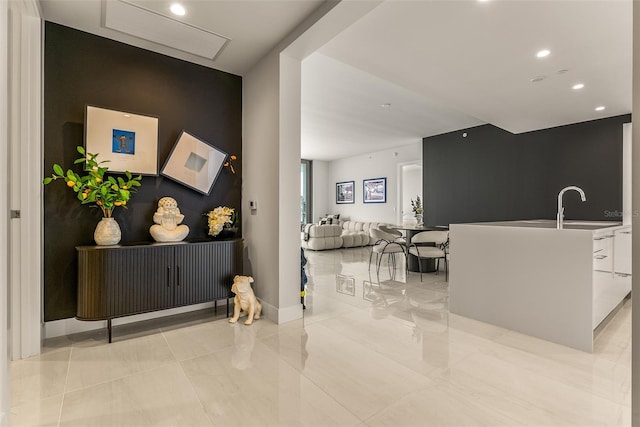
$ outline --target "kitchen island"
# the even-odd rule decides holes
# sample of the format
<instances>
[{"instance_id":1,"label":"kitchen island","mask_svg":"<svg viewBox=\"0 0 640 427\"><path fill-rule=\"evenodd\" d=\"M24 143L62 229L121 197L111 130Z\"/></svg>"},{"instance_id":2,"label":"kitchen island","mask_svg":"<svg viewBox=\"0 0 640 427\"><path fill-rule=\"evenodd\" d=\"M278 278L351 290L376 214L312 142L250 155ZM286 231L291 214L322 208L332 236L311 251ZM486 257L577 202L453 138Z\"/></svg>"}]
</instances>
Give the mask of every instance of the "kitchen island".
<instances>
[{"instance_id":1,"label":"kitchen island","mask_svg":"<svg viewBox=\"0 0 640 427\"><path fill-rule=\"evenodd\" d=\"M450 273L449 278L450 312L496 325L589 352L593 350L594 333L631 291L630 255L631 249L630 227L617 222L604 222L565 221L564 229L556 229L556 220L525 220L466 224L451 224L450 229Z\"/></svg>"}]
</instances>

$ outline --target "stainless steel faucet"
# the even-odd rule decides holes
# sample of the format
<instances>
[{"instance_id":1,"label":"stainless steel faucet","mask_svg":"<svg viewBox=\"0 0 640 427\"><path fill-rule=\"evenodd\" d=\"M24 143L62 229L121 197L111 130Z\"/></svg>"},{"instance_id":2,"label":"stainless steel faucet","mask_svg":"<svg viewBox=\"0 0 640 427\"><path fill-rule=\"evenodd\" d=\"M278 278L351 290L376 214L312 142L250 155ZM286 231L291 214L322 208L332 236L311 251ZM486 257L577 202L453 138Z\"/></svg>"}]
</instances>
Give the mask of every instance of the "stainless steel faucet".
<instances>
[{"instance_id":1,"label":"stainless steel faucet","mask_svg":"<svg viewBox=\"0 0 640 427\"><path fill-rule=\"evenodd\" d=\"M580 193L582 202L586 202L586 197L584 191L580 188L576 186L567 186L560 191L558 195L558 200L557 223L557 229L563 229L564 210L563 203L563 197L564 193L570 190L574 190Z\"/></svg>"}]
</instances>

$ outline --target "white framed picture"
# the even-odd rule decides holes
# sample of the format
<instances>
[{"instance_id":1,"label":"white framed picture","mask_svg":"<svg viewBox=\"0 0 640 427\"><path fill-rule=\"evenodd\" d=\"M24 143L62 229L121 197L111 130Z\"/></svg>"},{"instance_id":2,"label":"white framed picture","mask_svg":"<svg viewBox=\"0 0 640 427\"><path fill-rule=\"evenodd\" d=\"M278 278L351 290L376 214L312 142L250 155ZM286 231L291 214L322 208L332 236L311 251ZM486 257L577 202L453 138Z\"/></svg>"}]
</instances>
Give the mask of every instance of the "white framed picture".
<instances>
[{"instance_id":1,"label":"white framed picture","mask_svg":"<svg viewBox=\"0 0 640 427\"><path fill-rule=\"evenodd\" d=\"M158 176L158 118L153 116L136 114L129 112L113 110L87 105L85 111L85 133L84 137L85 149L88 153L99 154L100 160L107 161L106 165L110 172L130 172L134 174L151 175Z\"/></svg>"},{"instance_id":2,"label":"white framed picture","mask_svg":"<svg viewBox=\"0 0 640 427\"><path fill-rule=\"evenodd\" d=\"M170 154L161 171L161 174L194 190L207 195L211 192L213 186L228 156L227 153L213 146L201 139L183 130L179 136Z\"/></svg>"},{"instance_id":3,"label":"white framed picture","mask_svg":"<svg viewBox=\"0 0 640 427\"><path fill-rule=\"evenodd\" d=\"M386 178L375 178L373 179L369 179L363 180L363 203L386 203Z\"/></svg>"}]
</instances>

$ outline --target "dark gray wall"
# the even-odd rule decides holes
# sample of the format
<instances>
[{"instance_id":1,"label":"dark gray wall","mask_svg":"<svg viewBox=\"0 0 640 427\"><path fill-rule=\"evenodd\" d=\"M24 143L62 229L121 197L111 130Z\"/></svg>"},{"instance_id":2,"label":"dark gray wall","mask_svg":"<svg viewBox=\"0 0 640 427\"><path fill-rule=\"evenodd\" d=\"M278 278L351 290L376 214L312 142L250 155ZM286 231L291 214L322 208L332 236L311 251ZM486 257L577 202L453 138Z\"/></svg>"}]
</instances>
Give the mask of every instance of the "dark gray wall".
<instances>
[{"instance_id":1,"label":"dark gray wall","mask_svg":"<svg viewBox=\"0 0 640 427\"><path fill-rule=\"evenodd\" d=\"M84 113L86 104L159 117L158 161L161 168L182 129L186 130L228 153L240 155L242 150L241 130L242 120L242 82L241 77L178 60L55 24L45 23L44 91L44 155L43 176L50 175L53 162L69 169L77 157L76 146L83 145ZM99 209L79 204L74 193L59 181L46 186L44 192L44 316L46 321L72 317L76 314L77 267L75 245L93 245L93 231L101 216ZM190 229L189 240L206 239L206 219L202 214L220 205L230 206L240 210L242 166L240 157L236 163L236 176L224 168L208 197L161 176L143 178L141 190L131 198L128 210L117 208L114 215L122 230L122 243L150 241L149 228L160 197L170 196L176 199Z\"/></svg>"},{"instance_id":2,"label":"dark gray wall","mask_svg":"<svg viewBox=\"0 0 640 427\"><path fill-rule=\"evenodd\" d=\"M577 185L585 191L588 200L583 203L576 192L569 192L564 199L566 219L604 220L621 219L622 203L622 124L631 121L630 114L520 134L512 134L492 125L485 125L423 139L423 189L425 205L425 224L436 225L482 221L529 219L555 219L557 208L557 193L567 185ZM610 217L618 211L621 217ZM461 136L465 131L468 137Z\"/></svg>"}]
</instances>

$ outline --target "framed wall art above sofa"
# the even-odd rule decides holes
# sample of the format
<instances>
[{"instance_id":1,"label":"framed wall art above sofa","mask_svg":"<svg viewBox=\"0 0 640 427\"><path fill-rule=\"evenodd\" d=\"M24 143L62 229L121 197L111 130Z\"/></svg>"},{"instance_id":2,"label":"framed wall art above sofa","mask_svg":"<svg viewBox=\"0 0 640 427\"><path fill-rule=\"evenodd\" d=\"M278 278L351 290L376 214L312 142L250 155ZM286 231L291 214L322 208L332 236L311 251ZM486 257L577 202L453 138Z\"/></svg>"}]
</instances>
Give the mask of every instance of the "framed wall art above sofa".
<instances>
[{"instance_id":1,"label":"framed wall art above sofa","mask_svg":"<svg viewBox=\"0 0 640 427\"><path fill-rule=\"evenodd\" d=\"M355 203L354 196L354 189L355 181L347 181L345 182L340 182L336 183L336 204L346 204Z\"/></svg>"},{"instance_id":2,"label":"framed wall art above sofa","mask_svg":"<svg viewBox=\"0 0 640 427\"><path fill-rule=\"evenodd\" d=\"M386 178L375 178L373 179L369 179L363 180L363 203L386 203Z\"/></svg>"}]
</instances>

